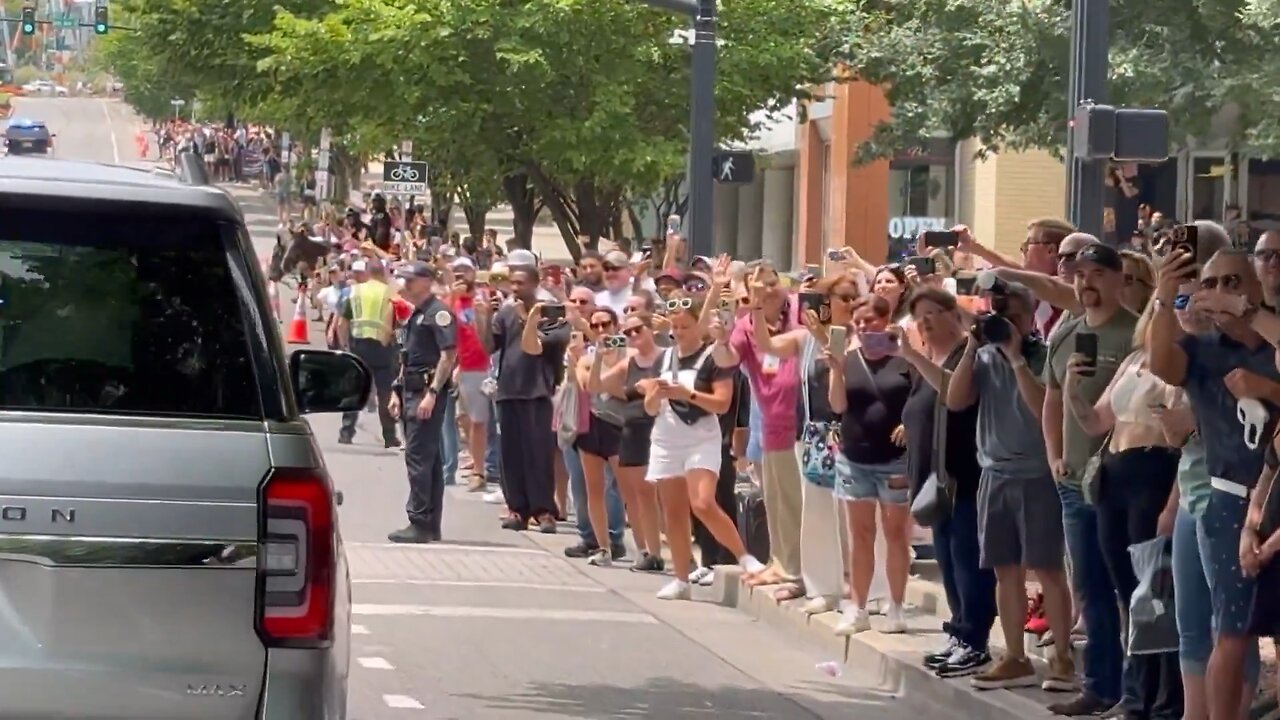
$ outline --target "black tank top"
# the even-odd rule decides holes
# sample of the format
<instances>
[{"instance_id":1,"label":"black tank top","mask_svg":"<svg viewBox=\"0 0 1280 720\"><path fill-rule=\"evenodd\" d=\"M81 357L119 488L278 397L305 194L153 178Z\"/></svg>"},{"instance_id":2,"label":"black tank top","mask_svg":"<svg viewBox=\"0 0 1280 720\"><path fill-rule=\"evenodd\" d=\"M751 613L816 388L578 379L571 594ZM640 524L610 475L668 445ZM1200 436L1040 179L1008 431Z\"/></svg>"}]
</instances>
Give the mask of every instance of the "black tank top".
<instances>
[{"instance_id":1,"label":"black tank top","mask_svg":"<svg viewBox=\"0 0 1280 720\"><path fill-rule=\"evenodd\" d=\"M622 410L622 415L627 424L653 423L654 418L644 411L644 396L634 387L640 380L656 378L660 372L660 361L663 356L662 352L658 352L652 364L648 367L643 367L639 365L634 357L629 360L625 382L627 389L627 398Z\"/></svg>"}]
</instances>

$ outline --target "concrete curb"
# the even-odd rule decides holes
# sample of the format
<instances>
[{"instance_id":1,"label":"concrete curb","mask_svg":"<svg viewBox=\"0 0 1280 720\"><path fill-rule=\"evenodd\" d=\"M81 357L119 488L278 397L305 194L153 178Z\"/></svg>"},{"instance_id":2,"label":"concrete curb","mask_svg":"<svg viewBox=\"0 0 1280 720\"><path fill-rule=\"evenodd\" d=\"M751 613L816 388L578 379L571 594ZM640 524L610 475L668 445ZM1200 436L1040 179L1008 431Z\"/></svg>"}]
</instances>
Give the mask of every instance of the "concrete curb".
<instances>
[{"instance_id":1,"label":"concrete curb","mask_svg":"<svg viewBox=\"0 0 1280 720\"><path fill-rule=\"evenodd\" d=\"M886 635L873 630L846 638L833 634L840 614L832 612L811 616L802 612L803 600L778 602L772 598L773 587L753 588L742 583L740 570L735 567L718 567L711 594L713 602L742 611L761 621L767 622L787 632L801 634L806 642L822 648L839 663L865 671L871 667L879 675L881 685L898 693L907 693L950 711L990 720L1022 720L1039 717L1055 717L1045 708L1048 703L1065 697L1038 691L977 691L972 688L968 678L943 679L938 677L920 663L924 652L940 644L942 639L933 611L917 613L911 620L911 629L906 635ZM929 598L929 588L916 588L917 597L937 609L939 597ZM945 599L940 606L945 610Z\"/></svg>"}]
</instances>

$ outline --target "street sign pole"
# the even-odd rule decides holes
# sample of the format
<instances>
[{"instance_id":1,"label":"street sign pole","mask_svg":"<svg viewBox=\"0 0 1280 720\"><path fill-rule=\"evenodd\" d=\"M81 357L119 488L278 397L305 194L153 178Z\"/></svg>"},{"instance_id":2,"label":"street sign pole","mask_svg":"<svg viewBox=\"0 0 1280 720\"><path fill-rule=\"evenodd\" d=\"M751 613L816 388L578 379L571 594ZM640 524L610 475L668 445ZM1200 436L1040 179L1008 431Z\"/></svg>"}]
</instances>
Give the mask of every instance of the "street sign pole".
<instances>
[{"instance_id":1,"label":"street sign pole","mask_svg":"<svg viewBox=\"0 0 1280 720\"><path fill-rule=\"evenodd\" d=\"M1073 0L1072 27L1068 98L1068 117L1072 118L1080 105L1088 101L1098 104L1106 104L1109 45L1109 0ZM1074 128L1069 124L1066 163L1068 195L1067 213L1071 222L1082 231L1104 240L1105 171L1109 160L1077 158L1075 154Z\"/></svg>"},{"instance_id":2,"label":"street sign pole","mask_svg":"<svg viewBox=\"0 0 1280 720\"><path fill-rule=\"evenodd\" d=\"M413 161L413 141L408 139L404 139L401 144L400 153L400 159L404 161ZM412 194L408 196L406 204L406 209L413 206L414 196Z\"/></svg>"},{"instance_id":3,"label":"street sign pole","mask_svg":"<svg viewBox=\"0 0 1280 720\"><path fill-rule=\"evenodd\" d=\"M717 40L717 0L698 0L698 7L694 22L694 39L692 51L690 136L690 171L691 183L690 210L690 247L685 261L691 261L694 255L711 256L713 252L714 190L713 156L715 152L715 95Z\"/></svg>"},{"instance_id":4,"label":"street sign pole","mask_svg":"<svg viewBox=\"0 0 1280 720\"><path fill-rule=\"evenodd\" d=\"M318 168L316 173L317 195L320 202L324 202L330 200L329 166L330 162L330 149L332 141L332 134L330 129L326 127L321 129L318 159Z\"/></svg>"}]
</instances>

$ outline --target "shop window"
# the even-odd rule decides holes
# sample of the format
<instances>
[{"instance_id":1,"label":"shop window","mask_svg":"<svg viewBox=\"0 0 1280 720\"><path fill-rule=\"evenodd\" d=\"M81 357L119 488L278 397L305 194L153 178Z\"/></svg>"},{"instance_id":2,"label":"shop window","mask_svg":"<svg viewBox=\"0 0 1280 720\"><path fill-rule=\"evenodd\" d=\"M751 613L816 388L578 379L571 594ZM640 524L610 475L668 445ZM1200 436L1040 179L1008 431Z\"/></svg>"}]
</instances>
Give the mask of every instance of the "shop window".
<instances>
[{"instance_id":1,"label":"shop window","mask_svg":"<svg viewBox=\"0 0 1280 720\"><path fill-rule=\"evenodd\" d=\"M954 155L930 158L895 159L890 166L888 201L889 205L888 248L888 260L895 261L913 253L915 237L926 230L947 229L954 224Z\"/></svg>"}]
</instances>

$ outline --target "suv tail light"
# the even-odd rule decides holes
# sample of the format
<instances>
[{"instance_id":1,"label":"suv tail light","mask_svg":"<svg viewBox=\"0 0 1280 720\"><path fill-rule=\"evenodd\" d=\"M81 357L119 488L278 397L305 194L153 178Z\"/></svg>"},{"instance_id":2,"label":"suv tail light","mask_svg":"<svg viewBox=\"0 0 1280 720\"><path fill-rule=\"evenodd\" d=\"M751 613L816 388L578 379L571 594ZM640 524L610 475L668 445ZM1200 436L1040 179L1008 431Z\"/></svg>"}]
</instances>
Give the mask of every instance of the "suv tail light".
<instances>
[{"instance_id":1,"label":"suv tail light","mask_svg":"<svg viewBox=\"0 0 1280 720\"><path fill-rule=\"evenodd\" d=\"M271 471L260 490L260 509L257 594L257 631L267 646L301 648L326 647L332 642L336 563L333 491L329 479L321 469L277 468Z\"/></svg>"}]
</instances>

